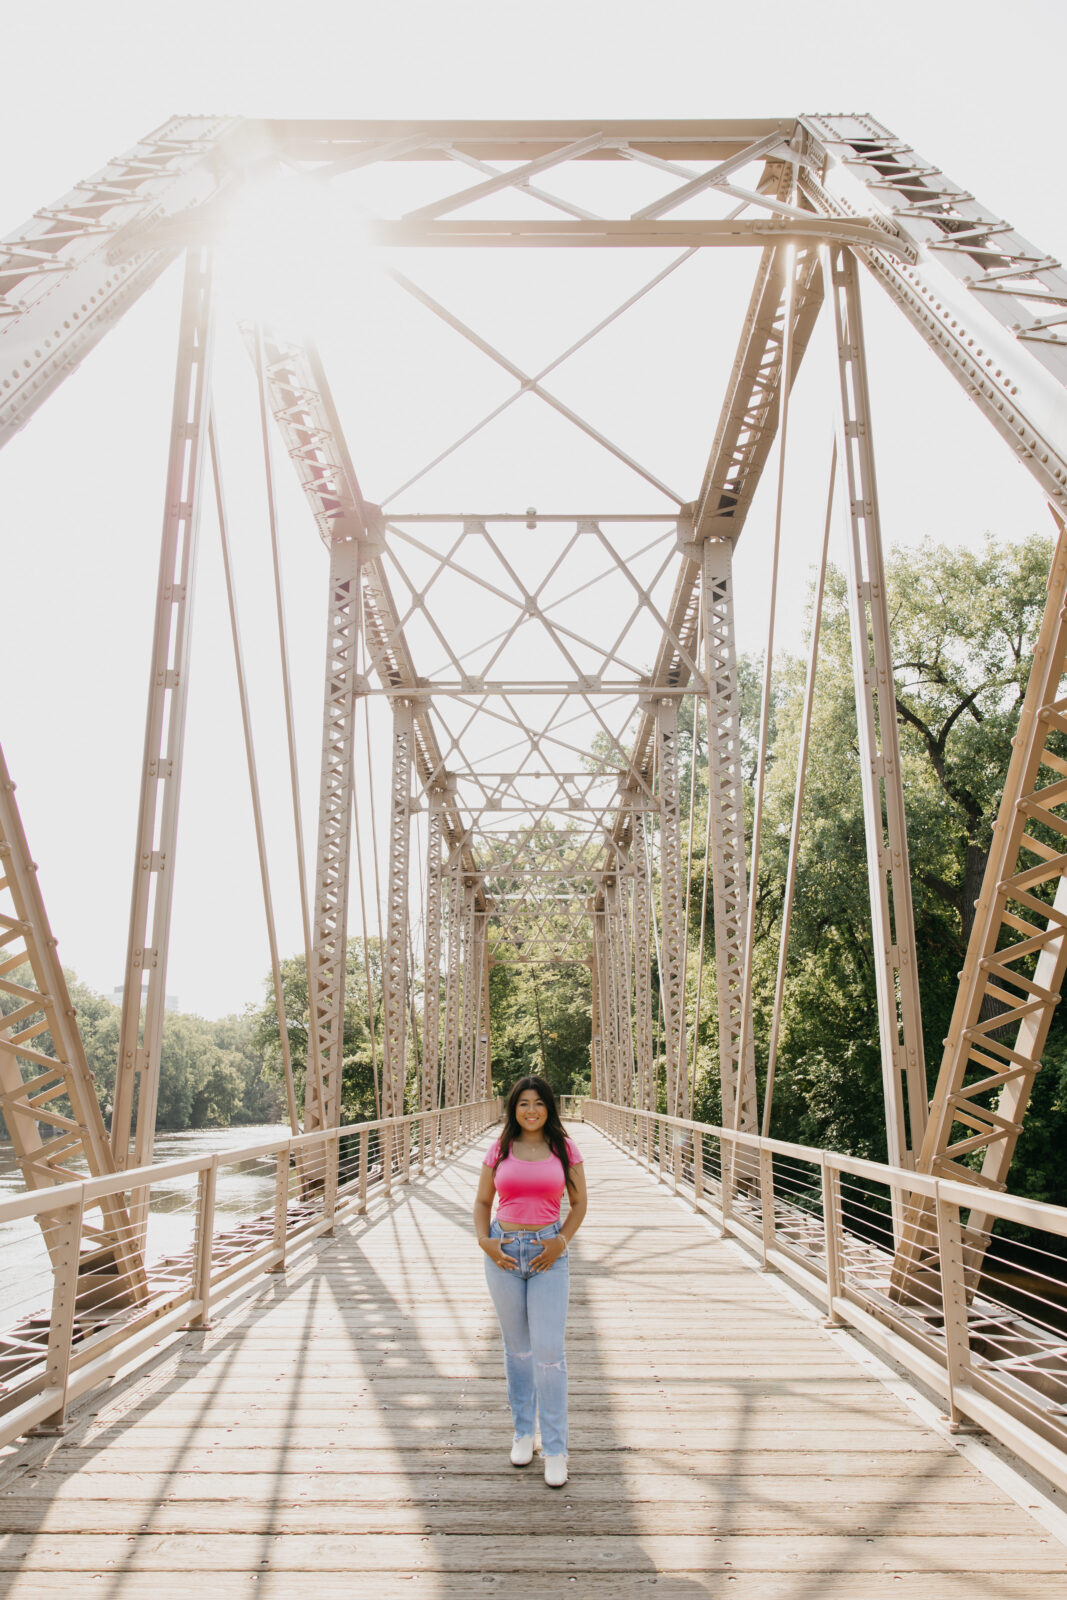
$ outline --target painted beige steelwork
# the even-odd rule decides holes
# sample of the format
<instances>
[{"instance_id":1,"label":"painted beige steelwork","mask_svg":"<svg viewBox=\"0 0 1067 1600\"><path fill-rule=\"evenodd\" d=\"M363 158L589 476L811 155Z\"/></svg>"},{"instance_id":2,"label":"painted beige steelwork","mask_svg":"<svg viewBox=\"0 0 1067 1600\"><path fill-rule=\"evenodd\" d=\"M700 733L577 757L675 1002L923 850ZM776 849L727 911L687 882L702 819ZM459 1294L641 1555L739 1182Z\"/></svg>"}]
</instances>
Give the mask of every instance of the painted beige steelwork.
<instances>
[{"instance_id":1,"label":"painted beige steelwork","mask_svg":"<svg viewBox=\"0 0 1067 1600\"><path fill-rule=\"evenodd\" d=\"M690 1105L687 872L678 707L707 703L710 861L722 1118L741 1135L758 1126L750 932L732 562L824 299L830 300L840 368L841 458L848 499L851 609L888 1146L896 1164L1002 1188L1067 958L1060 794L1065 561L1056 556L1048 611L929 1127L893 683L858 282L860 263L918 328L1063 514L1067 507L1067 468L1059 418L1067 372L1067 274L868 116L728 121L499 123L176 119L0 246L0 440L27 422L37 404L182 248L187 255L113 1136L118 1163L150 1160L163 1014L202 465L210 418L210 246L224 234L229 192L284 167L311 175L342 202L354 183L395 163L399 215L369 216L367 238L400 250L439 246L669 251L643 283L550 361L530 371L394 264L385 269L397 294L509 380L506 394L376 506L365 499L318 351L282 329L249 335L269 412L330 554L326 670L314 900L308 957L312 1012L304 1127L328 1132L340 1122L348 902L354 873L355 713L360 698L389 702L393 728L383 966L383 1111L401 1114L410 1082L423 1113L479 1095L491 1080L487 989L493 964L572 963L591 974L593 1087L619 1104L681 1112ZM756 275L702 478L680 487L562 397L552 375L709 248L756 251ZM518 402L545 408L632 486L622 507L496 511L405 504L405 494ZM422 1051L414 1000L412 883L424 885ZM422 188L406 213L401 176L416 167ZM412 837L426 835L428 858L412 871Z\"/></svg>"},{"instance_id":2,"label":"painted beige steelwork","mask_svg":"<svg viewBox=\"0 0 1067 1600\"><path fill-rule=\"evenodd\" d=\"M189 679L189 659L205 462L207 457L213 312L210 256L205 249L192 249L187 256L174 395L143 758L111 1139L118 1167L149 1165L153 1158L169 940ZM144 1227L144 1209L135 1201L131 1218L137 1230Z\"/></svg>"}]
</instances>

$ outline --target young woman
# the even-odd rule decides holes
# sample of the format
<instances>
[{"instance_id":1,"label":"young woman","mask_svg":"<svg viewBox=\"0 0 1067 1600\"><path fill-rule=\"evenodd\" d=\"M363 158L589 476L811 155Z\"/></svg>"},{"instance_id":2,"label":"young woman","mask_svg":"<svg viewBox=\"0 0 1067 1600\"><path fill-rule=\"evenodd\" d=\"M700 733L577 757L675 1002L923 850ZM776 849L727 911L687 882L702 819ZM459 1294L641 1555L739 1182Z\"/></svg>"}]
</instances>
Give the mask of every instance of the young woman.
<instances>
[{"instance_id":1,"label":"young woman","mask_svg":"<svg viewBox=\"0 0 1067 1600\"><path fill-rule=\"evenodd\" d=\"M587 1199L581 1153L565 1134L550 1085L540 1076L525 1076L513 1085L507 1100L502 1132L485 1157L474 1207L474 1221L480 1247L486 1255L485 1275L503 1335L507 1389L515 1427L510 1463L521 1468L532 1461L535 1427L539 1417L546 1484L557 1489L567 1482L567 1379L564 1338L569 1289L568 1241L573 1238L586 1213ZM560 1224L560 1203L565 1189L570 1202L566 1222ZM499 1201L496 1219L490 1220L495 1196Z\"/></svg>"}]
</instances>

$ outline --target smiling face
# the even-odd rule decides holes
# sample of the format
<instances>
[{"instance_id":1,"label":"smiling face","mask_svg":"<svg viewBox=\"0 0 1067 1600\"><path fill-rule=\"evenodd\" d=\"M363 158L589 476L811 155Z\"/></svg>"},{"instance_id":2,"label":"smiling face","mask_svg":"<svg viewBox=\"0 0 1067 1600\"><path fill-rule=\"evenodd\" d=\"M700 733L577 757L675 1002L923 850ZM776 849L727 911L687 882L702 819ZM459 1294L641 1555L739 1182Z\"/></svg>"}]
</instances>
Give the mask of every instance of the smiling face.
<instances>
[{"instance_id":1,"label":"smiling face","mask_svg":"<svg viewBox=\"0 0 1067 1600\"><path fill-rule=\"evenodd\" d=\"M536 1090L529 1089L522 1092L516 1104L516 1115L519 1126L524 1133L535 1134L543 1128L547 1120L548 1113L546 1105Z\"/></svg>"}]
</instances>

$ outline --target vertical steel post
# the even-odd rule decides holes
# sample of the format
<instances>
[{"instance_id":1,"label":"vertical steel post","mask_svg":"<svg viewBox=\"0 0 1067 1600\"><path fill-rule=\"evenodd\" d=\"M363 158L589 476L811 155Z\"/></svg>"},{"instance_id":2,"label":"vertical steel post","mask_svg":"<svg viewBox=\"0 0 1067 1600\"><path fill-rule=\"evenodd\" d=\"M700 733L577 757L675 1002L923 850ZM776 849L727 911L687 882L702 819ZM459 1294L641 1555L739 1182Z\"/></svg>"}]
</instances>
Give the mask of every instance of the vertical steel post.
<instances>
[{"instance_id":1,"label":"vertical steel post","mask_svg":"<svg viewBox=\"0 0 1067 1600\"><path fill-rule=\"evenodd\" d=\"M197 1309L187 1327L194 1329L203 1329L211 1326L211 1299L214 1228L218 1157L213 1157L207 1166L199 1171L195 1235L192 1268L193 1279L192 1292Z\"/></svg>"},{"instance_id":2,"label":"vertical steel post","mask_svg":"<svg viewBox=\"0 0 1067 1600\"><path fill-rule=\"evenodd\" d=\"M632 854L634 870L633 923L637 1074L637 1106L651 1112L654 1108L653 1023L651 976L651 931L652 901L645 811L636 807L632 812Z\"/></svg>"},{"instance_id":3,"label":"vertical steel post","mask_svg":"<svg viewBox=\"0 0 1067 1600\"><path fill-rule=\"evenodd\" d=\"M705 669L708 688L709 793L719 1049L723 1126L749 1132L758 1132L757 1091L751 1021L744 1030L742 988L747 901L739 700L732 586L732 543L710 538L703 542L702 576L705 623Z\"/></svg>"},{"instance_id":4,"label":"vertical steel post","mask_svg":"<svg viewBox=\"0 0 1067 1600\"><path fill-rule=\"evenodd\" d=\"M460 961L462 910L462 894L460 848L458 841L448 865L448 932L445 1007L444 1045L445 1053L445 1106L451 1109L459 1103L459 1037L460 1015Z\"/></svg>"},{"instance_id":5,"label":"vertical steel post","mask_svg":"<svg viewBox=\"0 0 1067 1600\"><path fill-rule=\"evenodd\" d=\"M162 1036L189 675L189 655L209 414L209 374L214 333L210 253L200 246L187 251L157 591L133 881L112 1125L112 1146L119 1169L152 1163ZM145 1221L140 1195L130 1207L135 1236L141 1236Z\"/></svg>"},{"instance_id":6,"label":"vertical steel post","mask_svg":"<svg viewBox=\"0 0 1067 1600\"><path fill-rule=\"evenodd\" d=\"M440 970L441 961L443 793L437 788L431 787L429 795L425 896L423 1031L423 1054L420 1105L424 1111L432 1110L437 1104L440 1061Z\"/></svg>"},{"instance_id":7,"label":"vertical steel post","mask_svg":"<svg viewBox=\"0 0 1067 1600\"><path fill-rule=\"evenodd\" d=\"M688 1107L688 1070L685 1021L684 922L685 901L682 857L677 702L673 697L659 702L656 708L656 728L660 785L660 832L661 956L664 1009L668 1116L677 1116Z\"/></svg>"},{"instance_id":8,"label":"vertical steel post","mask_svg":"<svg viewBox=\"0 0 1067 1600\"><path fill-rule=\"evenodd\" d=\"M275 1184L272 1241L275 1259L267 1271L271 1273L284 1273L286 1265L286 1252L291 1144L277 1151L275 1169Z\"/></svg>"},{"instance_id":9,"label":"vertical steel post","mask_svg":"<svg viewBox=\"0 0 1067 1600\"><path fill-rule=\"evenodd\" d=\"M330 551L316 877L309 995L312 1028L305 1091L305 1131L340 1125L343 1069L347 925L354 784L354 735L361 600L361 557L358 537L336 538Z\"/></svg>"},{"instance_id":10,"label":"vertical steel post","mask_svg":"<svg viewBox=\"0 0 1067 1600\"><path fill-rule=\"evenodd\" d=\"M616 999L609 942L609 922L605 889L601 887L598 897L599 909L594 913L595 933L595 952L598 964L598 993L601 1051L601 1065L603 1096L608 1102L615 1103L618 1075L617 1046Z\"/></svg>"},{"instance_id":11,"label":"vertical steel post","mask_svg":"<svg viewBox=\"0 0 1067 1600\"><path fill-rule=\"evenodd\" d=\"M492 1093L490 1035L490 992L489 983L491 962L488 943L489 910L476 913L476 946L479 983L476 1024L475 1100L489 1099Z\"/></svg>"},{"instance_id":12,"label":"vertical steel post","mask_svg":"<svg viewBox=\"0 0 1067 1600\"><path fill-rule=\"evenodd\" d=\"M477 970L477 958L475 932L476 914L476 885L474 879L463 880L462 961L462 1016L460 1046L460 1103L469 1104L474 1098L474 1086L477 1000L480 990L480 976Z\"/></svg>"},{"instance_id":13,"label":"vertical steel post","mask_svg":"<svg viewBox=\"0 0 1067 1600\"><path fill-rule=\"evenodd\" d=\"M935 1201L942 1308L944 1316L945 1355L950 1426L957 1430L965 1421L958 1406L957 1391L970 1383L971 1357L969 1331L967 1278L961 1217L958 1205L943 1199L939 1188Z\"/></svg>"},{"instance_id":14,"label":"vertical steel post","mask_svg":"<svg viewBox=\"0 0 1067 1600\"><path fill-rule=\"evenodd\" d=\"M65 1426L68 1382L76 1314L79 1272L79 1254L83 1220L83 1204L79 1202L51 1213L45 1228L52 1250L53 1290L44 1378L45 1391L55 1394L56 1409L36 1426L34 1433L61 1433Z\"/></svg>"},{"instance_id":15,"label":"vertical steel post","mask_svg":"<svg viewBox=\"0 0 1067 1600\"><path fill-rule=\"evenodd\" d=\"M619 1105L632 1105L634 1071L632 1017L623 913L623 895L619 873L612 873L605 878L605 905L606 943L611 982L615 1077L612 1098Z\"/></svg>"},{"instance_id":16,"label":"vertical steel post","mask_svg":"<svg viewBox=\"0 0 1067 1600\"><path fill-rule=\"evenodd\" d=\"M387 1118L403 1115L406 1072L407 968L411 793L414 746L414 710L411 701L398 700L393 703L393 749L391 769L391 797L388 876L387 925L384 982L384 1056L382 1115Z\"/></svg>"},{"instance_id":17,"label":"vertical steel post","mask_svg":"<svg viewBox=\"0 0 1067 1600\"><path fill-rule=\"evenodd\" d=\"M821 1187L825 1249L827 1309L826 1326L839 1326L842 1320L836 1306L836 1302L842 1291L841 1236L842 1230L842 1213L840 1172L828 1164L825 1151L821 1154Z\"/></svg>"},{"instance_id":18,"label":"vertical steel post","mask_svg":"<svg viewBox=\"0 0 1067 1600\"><path fill-rule=\"evenodd\" d=\"M849 606L862 784L889 1164L913 1168L927 1123L927 1092L893 668L857 265L851 250L836 246L826 254L837 341L841 399L841 455L845 467L849 516Z\"/></svg>"},{"instance_id":19,"label":"vertical steel post","mask_svg":"<svg viewBox=\"0 0 1067 1600\"><path fill-rule=\"evenodd\" d=\"M587 958L590 970L591 988L590 1082L591 1098L598 1100L604 1100L602 1040L602 1031L599 988L599 960L595 913L591 913L593 925L593 953Z\"/></svg>"}]
</instances>

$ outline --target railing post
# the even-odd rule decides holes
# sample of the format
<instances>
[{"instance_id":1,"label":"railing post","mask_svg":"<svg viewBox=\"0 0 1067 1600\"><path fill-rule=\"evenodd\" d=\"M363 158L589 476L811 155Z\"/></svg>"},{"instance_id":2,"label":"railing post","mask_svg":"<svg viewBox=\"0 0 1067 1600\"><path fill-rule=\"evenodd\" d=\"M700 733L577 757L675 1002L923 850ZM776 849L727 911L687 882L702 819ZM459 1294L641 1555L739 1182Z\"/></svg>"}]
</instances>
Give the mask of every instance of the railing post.
<instances>
[{"instance_id":1,"label":"railing post","mask_svg":"<svg viewBox=\"0 0 1067 1600\"><path fill-rule=\"evenodd\" d=\"M720 1130L721 1215L724 1237L727 1231L727 1222L732 1212L732 1205L736 1149L733 1140L725 1130Z\"/></svg>"},{"instance_id":2,"label":"railing post","mask_svg":"<svg viewBox=\"0 0 1067 1600\"><path fill-rule=\"evenodd\" d=\"M193 1258L193 1286L194 1302L198 1303L198 1309L186 1326L190 1329L205 1329L212 1326L210 1315L212 1256L218 1157L214 1158L199 1172L195 1242Z\"/></svg>"},{"instance_id":3,"label":"railing post","mask_svg":"<svg viewBox=\"0 0 1067 1600\"><path fill-rule=\"evenodd\" d=\"M935 1199L944 1325L949 1427L954 1431L967 1426L956 1400L957 1389L966 1386L970 1377L971 1357L969 1338L967 1297L962 1230L958 1205L943 1199L938 1184Z\"/></svg>"},{"instance_id":4,"label":"railing post","mask_svg":"<svg viewBox=\"0 0 1067 1600\"><path fill-rule=\"evenodd\" d=\"M828 1164L825 1150L821 1158L821 1179L826 1271L827 1314L824 1320L826 1327L842 1326L842 1319L836 1308L836 1303L841 1293L841 1243L842 1220L840 1172Z\"/></svg>"},{"instance_id":5,"label":"railing post","mask_svg":"<svg viewBox=\"0 0 1067 1600\"><path fill-rule=\"evenodd\" d=\"M762 1270L767 1271L773 1270L768 1258L770 1250L774 1248L776 1240L776 1234L774 1210L774 1190L773 1157L772 1152L761 1146L759 1150L760 1202L762 1245Z\"/></svg>"},{"instance_id":6,"label":"railing post","mask_svg":"<svg viewBox=\"0 0 1067 1600\"><path fill-rule=\"evenodd\" d=\"M365 1214L367 1207L367 1198L369 1155L369 1131L366 1127L360 1130L359 1143L358 1192L359 1197L357 1209L358 1213Z\"/></svg>"},{"instance_id":7,"label":"railing post","mask_svg":"<svg viewBox=\"0 0 1067 1600\"><path fill-rule=\"evenodd\" d=\"M693 1210L700 1210L704 1187L703 1154L703 1133L694 1129L693 1138Z\"/></svg>"},{"instance_id":8,"label":"railing post","mask_svg":"<svg viewBox=\"0 0 1067 1600\"><path fill-rule=\"evenodd\" d=\"M418 1169L421 1176L425 1170L425 1158L426 1136L429 1119L429 1113L421 1113L417 1119L418 1131Z\"/></svg>"},{"instance_id":9,"label":"railing post","mask_svg":"<svg viewBox=\"0 0 1067 1600\"><path fill-rule=\"evenodd\" d=\"M379 1131L379 1144L381 1155L384 1193L390 1197L392 1189L393 1123L387 1121Z\"/></svg>"},{"instance_id":10,"label":"railing post","mask_svg":"<svg viewBox=\"0 0 1067 1600\"><path fill-rule=\"evenodd\" d=\"M324 1220L330 1224L328 1232L332 1232L336 1213L339 1167L340 1137L339 1129L332 1129L323 1141L324 1177L324 1189L323 1206Z\"/></svg>"},{"instance_id":11,"label":"railing post","mask_svg":"<svg viewBox=\"0 0 1067 1600\"><path fill-rule=\"evenodd\" d=\"M286 1264L287 1220L291 1146L287 1145L276 1153L276 1163L273 1226L273 1248L276 1254L276 1261L266 1270L271 1273L284 1273Z\"/></svg>"},{"instance_id":12,"label":"railing post","mask_svg":"<svg viewBox=\"0 0 1067 1600\"><path fill-rule=\"evenodd\" d=\"M53 1212L48 1216L47 1235L53 1268L53 1290L45 1375L45 1390L56 1394L56 1409L31 1430L33 1434L56 1434L64 1432L68 1378L75 1321L83 1205L81 1201Z\"/></svg>"},{"instance_id":13,"label":"railing post","mask_svg":"<svg viewBox=\"0 0 1067 1600\"><path fill-rule=\"evenodd\" d=\"M411 1142L412 1124L410 1119L405 1119L402 1128L401 1138L402 1142L402 1170L401 1181L405 1184L410 1183L411 1169Z\"/></svg>"}]
</instances>

